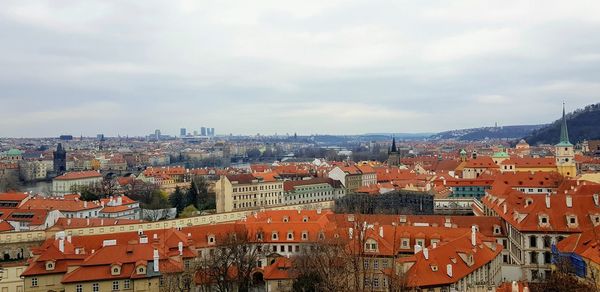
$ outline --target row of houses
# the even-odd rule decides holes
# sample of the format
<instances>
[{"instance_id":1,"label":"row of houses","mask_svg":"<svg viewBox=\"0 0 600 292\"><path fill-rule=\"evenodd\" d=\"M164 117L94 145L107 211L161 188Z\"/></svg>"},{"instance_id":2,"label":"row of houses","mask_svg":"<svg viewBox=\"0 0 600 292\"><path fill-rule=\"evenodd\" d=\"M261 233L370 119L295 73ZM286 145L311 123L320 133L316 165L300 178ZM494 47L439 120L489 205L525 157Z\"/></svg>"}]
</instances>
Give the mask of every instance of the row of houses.
<instances>
[{"instance_id":1,"label":"row of houses","mask_svg":"<svg viewBox=\"0 0 600 292\"><path fill-rule=\"evenodd\" d=\"M37 248L22 275L25 291L112 291L132 289L136 291L172 291L174 279L179 285L177 290L213 291L222 285L228 285L234 291L246 284L252 287L269 291L290 291L295 279L306 272L301 265L302 260L324 260L336 277L324 278L321 284L352 290L388 291L392 288L406 287L413 290L446 291L453 289L461 291L481 291L497 287L503 280L503 244L507 237L498 217L482 217L336 214L326 210L260 211L234 223L175 228L162 230L85 236L67 236L60 232ZM229 250L239 250L236 259L222 261L222 256ZM324 247L333 248L340 254L323 253ZM225 269L219 274L212 273L219 266ZM244 246L238 249L236 244Z\"/></svg>"}]
</instances>

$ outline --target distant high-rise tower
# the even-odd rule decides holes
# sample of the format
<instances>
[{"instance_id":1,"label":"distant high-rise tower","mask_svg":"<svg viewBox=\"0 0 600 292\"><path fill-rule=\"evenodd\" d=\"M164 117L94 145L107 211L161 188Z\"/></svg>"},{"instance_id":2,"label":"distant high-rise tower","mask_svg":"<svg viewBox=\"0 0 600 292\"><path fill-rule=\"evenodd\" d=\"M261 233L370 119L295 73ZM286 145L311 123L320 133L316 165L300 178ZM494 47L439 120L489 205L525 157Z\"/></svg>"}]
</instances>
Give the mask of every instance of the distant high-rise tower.
<instances>
[{"instance_id":1,"label":"distant high-rise tower","mask_svg":"<svg viewBox=\"0 0 600 292\"><path fill-rule=\"evenodd\" d=\"M215 129L214 128L210 128L210 136L215 136Z\"/></svg>"},{"instance_id":2,"label":"distant high-rise tower","mask_svg":"<svg viewBox=\"0 0 600 292\"><path fill-rule=\"evenodd\" d=\"M182 137L186 136L187 133L186 128L181 128L180 131L180 136Z\"/></svg>"},{"instance_id":3,"label":"distant high-rise tower","mask_svg":"<svg viewBox=\"0 0 600 292\"><path fill-rule=\"evenodd\" d=\"M574 149L573 144L570 143L569 139L565 109L564 102L563 104L563 110L561 124L560 139L559 143L555 145L555 150L556 164L558 172L562 175L566 177L576 177L576 167Z\"/></svg>"},{"instance_id":4,"label":"distant high-rise tower","mask_svg":"<svg viewBox=\"0 0 600 292\"><path fill-rule=\"evenodd\" d=\"M206 127L201 127L201 131L200 132L201 136L207 136L207 131Z\"/></svg>"},{"instance_id":5,"label":"distant high-rise tower","mask_svg":"<svg viewBox=\"0 0 600 292\"><path fill-rule=\"evenodd\" d=\"M391 166L399 166L400 162L400 154L398 151L395 140L395 138L394 136L392 143L392 144L388 153L388 165Z\"/></svg>"},{"instance_id":6,"label":"distant high-rise tower","mask_svg":"<svg viewBox=\"0 0 600 292\"><path fill-rule=\"evenodd\" d=\"M159 129L156 129L155 132L155 138L156 140L160 140L161 132Z\"/></svg>"},{"instance_id":7,"label":"distant high-rise tower","mask_svg":"<svg viewBox=\"0 0 600 292\"><path fill-rule=\"evenodd\" d=\"M66 152L63 148L61 143L58 143L57 149L53 153L53 162L54 172L57 176L62 174L66 172Z\"/></svg>"}]
</instances>

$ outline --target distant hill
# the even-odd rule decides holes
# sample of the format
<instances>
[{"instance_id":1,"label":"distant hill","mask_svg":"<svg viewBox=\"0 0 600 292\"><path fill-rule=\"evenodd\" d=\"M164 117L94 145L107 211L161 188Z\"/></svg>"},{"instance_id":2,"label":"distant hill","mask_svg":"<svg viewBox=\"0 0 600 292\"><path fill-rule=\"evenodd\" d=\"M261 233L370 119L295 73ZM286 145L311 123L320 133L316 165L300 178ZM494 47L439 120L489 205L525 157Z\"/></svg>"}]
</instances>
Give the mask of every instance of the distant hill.
<instances>
[{"instance_id":1,"label":"distant hill","mask_svg":"<svg viewBox=\"0 0 600 292\"><path fill-rule=\"evenodd\" d=\"M574 144L586 140L600 139L600 103L589 105L582 109L579 109L571 113L567 114L567 123L570 141ZM560 118L552 123L523 136L526 141L531 145L544 144L554 144L558 143L560 132Z\"/></svg>"},{"instance_id":2,"label":"distant hill","mask_svg":"<svg viewBox=\"0 0 600 292\"><path fill-rule=\"evenodd\" d=\"M489 139L517 139L529 135L535 130L538 130L546 125L513 125L515 126L491 127L486 127L466 129L453 130L441 132L430 136L430 139L438 140L441 139L450 139L470 141Z\"/></svg>"}]
</instances>

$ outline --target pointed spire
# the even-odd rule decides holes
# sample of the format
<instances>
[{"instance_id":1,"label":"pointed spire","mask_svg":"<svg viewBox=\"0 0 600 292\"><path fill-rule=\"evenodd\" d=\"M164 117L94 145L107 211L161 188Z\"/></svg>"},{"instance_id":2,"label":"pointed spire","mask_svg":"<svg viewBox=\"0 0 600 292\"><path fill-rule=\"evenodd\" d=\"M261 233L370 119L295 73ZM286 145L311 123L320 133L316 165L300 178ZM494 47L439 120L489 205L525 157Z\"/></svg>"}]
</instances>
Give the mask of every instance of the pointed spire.
<instances>
[{"instance_id":1,"label":"pointed spire","mask_svg":"<svg viewBox=\"0 0 600 292\"><path fill-rule=\"evenodd\" d=\"M563 101L563 108L561 126L560 136L560 140L559 144L571 144L569 140L567 124L565 110L565 104Z\"/></svg>"},{"instance_id":2,"label":"pointed spire","mask_svg":"<svg viewBox=\"0 0 600 292\"><path fill-rule=\"evenodd\" d=\"M395 141L395 137L393 137L392 145L391 148L390 152L394 153L397 152L396 142Z\"/></svg>"}]
</instances>

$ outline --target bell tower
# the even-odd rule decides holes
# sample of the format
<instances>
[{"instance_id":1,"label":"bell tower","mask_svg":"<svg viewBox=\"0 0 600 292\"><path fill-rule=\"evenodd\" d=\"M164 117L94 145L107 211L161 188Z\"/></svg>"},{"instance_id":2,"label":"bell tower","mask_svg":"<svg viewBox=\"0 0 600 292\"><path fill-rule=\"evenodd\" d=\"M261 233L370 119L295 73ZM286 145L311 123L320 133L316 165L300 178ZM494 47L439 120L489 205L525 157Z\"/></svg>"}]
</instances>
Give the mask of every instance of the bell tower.
<instances>
[{"instance_id":1,"label":"bell tower","mask_svg":"<svg viewBox=\"0 0 600 292\"><path fill-rule=\"evenodd\" d=\"M391 147L388 153L388 166L399 166L400 164L400 156L396 145L395 138L394 136Z\"/></svg>"},{"instance_id":2,"label":"bell tower","mask_svg":"<svg viewBox=\"0 0 600 292\"><path fill-rule=\"evenodd\" d=\"M565 110L565 106L563 102L563 110L561 124L560 139L559 143L555 145L555 150L556 164L558 172L565 177L575 177L577 171L576 167L574 149L573 144L571 144L569 140L567 124Z\"/></svg>"}]
</instances>

